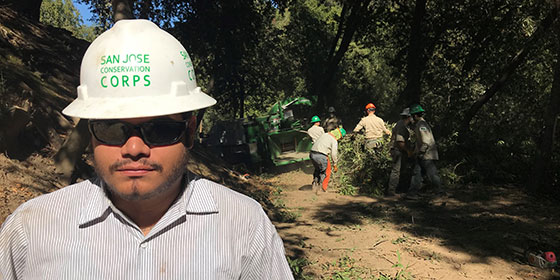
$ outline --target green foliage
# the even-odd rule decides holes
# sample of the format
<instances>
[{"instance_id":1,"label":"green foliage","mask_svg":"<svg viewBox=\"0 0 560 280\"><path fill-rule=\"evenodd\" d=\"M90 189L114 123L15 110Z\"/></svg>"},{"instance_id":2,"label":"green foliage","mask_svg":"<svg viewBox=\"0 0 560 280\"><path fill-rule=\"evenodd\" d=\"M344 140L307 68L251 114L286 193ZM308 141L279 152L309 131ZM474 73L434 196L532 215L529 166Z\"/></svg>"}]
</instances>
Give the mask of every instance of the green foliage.
<instances>
[{"instance_id":1,"label":"green foliage","mask_svg":"<svg viewBox=\"0 0 560 280\"><path fill-rule=\"evenodd\" d=\"M224 118L243 117L264 109L277 101L277 96L283 92L291 92L292 88L281 88L288 84L286 79L282 80L289 72L290 62L274 50L282 46L283 42L279 36L279 31L272 23L277 11L267 2L243 1L243 5L239 5L226 1L218 1L213 4L194 2L182 17L187 23L177 23L175 28L171 30L193 54L200 83L204 85L213 85L209 92L218 100L220 106L214 109ZM191 40L191 38L199 38L202 40Z\"/></svg>"},{"instance_id":2,"label":"green foliage","mask_svg":"<svg viewBox=\"0 0 560 280\"><path fill-rule=\"evenodd\" d=\"M428 122L432 125L440 151L440 173L448 184L463 182L520 182L530 179L529 166L533 166L543 125L543 110L549 103L557 45L551 29L532 44L529 54L491 100L484 104L470 124L466 144L458 144L457 134L467 110L499 79L507 65L535 32L552 7L548 0L461 1L436 0L427 2L425 15L421 22L422 47L418 64L421 76L418 92ZM218 105L208 111L203 124L209 128L213 120L258 115L275 102L285 97L317 95L318 83L323 80L333 48L341 44L337 32L340 26L348 23L342 12L345 1L296 0L292 1L136 1L130 1L135 16L152 20L178 37L192 55L196 68L198 84L218 100ZM365 104L372 102L377 105L377 114L389 122L398 119L397 112L410 104L398 103L408 81L408 57L411 26L416 1L368 1L368 14L359 24L347 51L343 55L328 90L334 92L335 99L327 102L334 104L347 129L351 127L360 119ZM386 146L377 154L369 154L360 147L362 138L355 141L341 140L342 159L339 192L346 194L364 193L380 194L388 175L389 159ZM111 24L110 2L98 0L81 0L89 5L103 27L108 28ZM553 165L560 165L559 157L555 155ZM322 107L312 113L321 116ZM560 146L556 140L556 151Z\"/></svg>"},{"instance_id":3,"label":"green foliage","mask_svg":"<svg viewBox=\"0 0 560 280\"><path fill-rule=\"evenodd\" d=\"M341 63L342 69L338 78L341 82L336 85L337 99L345 100L344 105L338 110L344 117L345 123L353 124L358 122L363 115L363 109L366 104L372 102L377 106L376 113L384 119L388 119L390 109L393 107L402 85L399 82L399 77L392 74L394 70L390 65L392 58L395 54L378 46L367 45L363 42L351 43L345 58Z\"/></svg>"},{"instance_id":4,"label":"green foliage","mask_svg":"<svg viewBox=\"0 0 560 280\"><path fill-rule=\"evenodd\" d=\"M397 262L391 267L399 269L398 270L394 276L387 275L381 274L381 276L377 279L380 280L404 280L413 279L413 278L411 274L408 270L408 265L405 267L401 262L401 256L399 251L397 249L397 255L398 259Z\"/></svg>"},{"instance_id":5,"label":"green foliage","mask_svg":"<svg viewBox=\"0 0 560 280\"><path fill-rule=\"evenodd\" d=\"M537 146L533 139L526 139L524 142L522 136L515 131L509 133L519 136L515 139L506 133L497 135L473 131L472 133L476 144L474 143L466 149L458 150L460 146L453 137L444 138L439 141L438 145L440 152L440 157L443 157L444 161L439 163L440 168L439 172L446 185L451 185L470 182L475 183L517 183L530 176L531 169L526 166L532 166L533 156L536 152Z\"/></svg>"},{"instance_id":6,"label":"green foliage","mask_svg":"<svg viewBox=\"0 0 560 280\"><path fill-rule=\"evenodd\" d=\"M345 254L336 261L331 263L327 263L323 265L323 270L328 271L330 276L328 279L335 280L365 279L375 279L370 275L370 271L364 267L360 267L356 265L356 260L349 255Z\"/></svg>"},{"instance_id":7,"label":"green foliage","mask_svg":"<svg viewBox=\"0 0 560 280\"><path fill-rule=\"evenodd\" d=\"M297 258L293 259L287 256L287 260L294 277L297 280L308 280L313 279L312 277L304 273L304 271L305 267L312 263L311 262L305 258Z\"/></svg>"},{"instance_id":8,"label":"green foliage","mask_svg":"<svg viewBox=\"0 0 560 280\"><path fill-rule=\"evenodd\" d=\"M385 280L407 280L414 279L408 270L408 266L403 265L401 261L401 256L399 251L397 251L397 260L392 267L396 269L394 275L379 273L379 277L376 277L371 269L356 265L356 260L349 254L345 254L338 259L339 260L328 263L322 265L323 270L328 272L329 276L325 279L338 280L364 279Z\"/></svg>"},{"instance_id":9,"label":"green foliage","mask_svg":"<svg viewBox=\"0 0 560 280\"><path fill-rule=\"evenodd\" d=\"M464 161L460 162L454 166L446 166L442 168L439 169L439 174L442 181L445 186L452 186L456 185L461 182L463 176L458 174L456 170L460 165L464 163Z\"/></svg>"},{"instance_id":10,"label":"green foliage","mask_svg":"<svg viewBox=\"0 0 560 280\"><path fill-rule=\"evenodd\" d=\"M301 213L297 212L290 211L286 206L284 201L281 195L282 191L283 191L281 187L277 186L271 194L272 198L272 202L274 207L279 210L275 212L274 216L274 220L280 222L286 222L284 223L295 222L301 215Z\"/></svg>"},{"instance_id":11,"label":"green foliage","mask_svg":"<svg viewBox=\"0 0 560 280\"><path fill-rule=\"evenodd\" d=\"M353 134L352 139L348 136L339 141L339 173L338 192L347 195L352 195L359 192L368 195L377 196L382 195L385 187L389 179L391 165L390 150L388 138L384 138L380 143L380 148L373 150L369 150L365 148L365 138L359 134Z\"/></svg>"},{"instance_id":12,"label":"green foliage","mask_svg":"<svg viewBox=\"0 0 560 280\"><path fill-rule=\"evenodd\" d=\"M393 244L398 244L405 243L410 239L405 235L401 236L403 237L398 237L398 238L390 242Z\"/></svg>"},{"instance_id":13,"label":"green foliage","mask_svg":"<svg viewBox=\"0 0 560 280\"><path fill-rule=\"evenodd\" d=\"M327 65L327 60L332 44L335 39L338 26L338 18L342 8L341 3L332 0L326 1L311 0L311 1L298 0L291 2L289 7L290 13L290 24L285 28L285 32L288 36L287 46L285 54L295 63L294 74L299 75L305 80L304 91L307 95L312 95L315 91Z\"/></svg>"},{"instance_id":14,"label":"green foliage","mask_svg":"<svg viewBox=\"0 0 560 280\"><path fill-rule=\"evenodd\" d=\"M297 217L298 219L301 215L301 213L292 212L285 209L281 209L276 212L274 218L275 221L286 223L292 223L297 221ZM276 206L281 208L285 206L283 206Z\"/></svg>"},{"instance_id":15,"label":"green foliage","mask_svg":"<svg viewBox=\"0 0 560 280\"><path fill-rule=\"evenodd\" d=\"M440 148L440 155L443 160L455 160L450 165L461 164L456 168L442 170L443 175L449 174L449 181L460 179L470 182L519 182L528 177L536 146L534 137L541 130L542 111L546 103L552 76L551 54L549 49L551 37L543 38L533 46L529 59L519 66L513 77L508 80L493 99L481 109L471 123L466 145L458 145L455 134L465 111L499 78L507 64L528 38L550 8L549 4L538 1L505 1L499 5L479 1L457 6L451 3L436 2L431 6L427 24L435 24L431 34L427 33L426 41L434 46L427 59L422 102L427 112L427 119L433 126ZM472 13L467 16L463 11L472 11L476 6L483 14ZM441 44L434 40L443 40Z\"/></svg>"},{"instance_id":16,"label":"green foliage","mask_svg":"<svg viewBox=\"0 0 560 280\"><path fill-rule=\"evenodd\" d=\"M40 14L40 22L70 31L75 37L86 40L91 42L98 35L93 26L88 26L83 23L83 20L78 10L70 0L43 0L41 5Z\"/></svg>"}]
</instances>

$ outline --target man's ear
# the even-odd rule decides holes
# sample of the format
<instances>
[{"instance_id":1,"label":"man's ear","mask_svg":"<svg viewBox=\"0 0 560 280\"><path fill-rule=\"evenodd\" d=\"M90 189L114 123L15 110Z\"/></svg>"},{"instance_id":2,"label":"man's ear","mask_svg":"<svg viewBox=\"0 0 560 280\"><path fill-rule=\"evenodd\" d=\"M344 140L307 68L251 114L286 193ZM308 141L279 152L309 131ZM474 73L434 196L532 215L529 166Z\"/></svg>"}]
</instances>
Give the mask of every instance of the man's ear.
<instances>
[{"instance_id":1,"label":"man's ear","mask_svg":"<svg viewBox=\"0 0 560 280\"><path fill-rule=\"evenodd\" d=\"M185 145L187 149L191 149L193 147L194 139L196 128L197 121L196 120L196 115L193 114L188 120L188 125L186 133Z\"/></svg>"}]
</instances>

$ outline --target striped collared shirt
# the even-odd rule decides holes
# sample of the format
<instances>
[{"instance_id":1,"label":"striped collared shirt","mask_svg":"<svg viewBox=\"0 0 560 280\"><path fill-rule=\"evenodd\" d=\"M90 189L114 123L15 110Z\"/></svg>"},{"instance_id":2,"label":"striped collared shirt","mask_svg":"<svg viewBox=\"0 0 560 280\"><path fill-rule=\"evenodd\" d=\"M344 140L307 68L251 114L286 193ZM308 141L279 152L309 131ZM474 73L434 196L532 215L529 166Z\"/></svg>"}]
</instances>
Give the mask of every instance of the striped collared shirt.
<instances>
[{"instance_id":1,"label":"striped collared shirt","mask_svg":"<svg viewBox=\"0 0 560 280\"><path fill-rule=\"evenodd\" d=\"M192 179L185 190L147 235L143 235L139 227L112 204L101 187L102 183L96 179L81 182L31 200L21 205L4 223L0 231L0 279L293 279L285 257L283 244L273 225L257 202L250 198L213 182L203 179Z\"/></svg>"}]
</instances>

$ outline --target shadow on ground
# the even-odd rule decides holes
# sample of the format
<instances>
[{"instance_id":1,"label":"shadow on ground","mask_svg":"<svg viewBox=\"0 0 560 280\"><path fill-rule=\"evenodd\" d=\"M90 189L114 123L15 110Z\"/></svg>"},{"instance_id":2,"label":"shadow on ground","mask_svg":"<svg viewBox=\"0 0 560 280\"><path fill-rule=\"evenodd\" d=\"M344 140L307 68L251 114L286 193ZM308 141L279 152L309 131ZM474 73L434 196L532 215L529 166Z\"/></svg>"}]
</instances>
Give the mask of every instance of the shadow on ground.
<instances>
[{"instance_id":1,"label":"shadow on ground","mask_svg":"<svg viewBox=\"0 0 560 280\"><path fill-rule=\"evenodd\" d=\"M351 203L324 207L313 219L336 225L357 225L369 222L381 223L388 222L399 226L403 230L409 232L411 236L441 239L444 245L452 250L461 250L473 256L481 263L489 263L489 257L498 257L508 261L527 263L522 254L526 251L547 251L560 252L560 223L559 218L560 206L557 201L533 197L516 188L511 187L485 186L462 186L451 191L449 197L434 197L426 196L417 201L408 201L400 199L381 199L374 203ZM555 273L546 279L560 279Z\"/></svg>"}]
</instances>

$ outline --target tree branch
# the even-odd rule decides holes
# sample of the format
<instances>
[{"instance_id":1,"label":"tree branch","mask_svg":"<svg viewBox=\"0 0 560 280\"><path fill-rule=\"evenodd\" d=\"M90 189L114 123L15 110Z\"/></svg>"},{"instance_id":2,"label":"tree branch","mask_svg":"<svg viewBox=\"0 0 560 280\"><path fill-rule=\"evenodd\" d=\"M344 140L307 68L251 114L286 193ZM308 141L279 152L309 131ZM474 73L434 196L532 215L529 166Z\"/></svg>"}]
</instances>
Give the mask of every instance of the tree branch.
<instances>
[{"instance_id":1,"label":"tree branch","mask_svg":"<svg viewBox=\"0 0 560 280\"><path fill-rule=\"evenodd\" d=\"M475 103L473 103L464 116L459 132L459 142L464 143L470 127L470 123L474 117L483 106L495 95L512 75L527 55L530 50L535 44L535 43L550 27L557 16L557 11L556 8L551 10L551 11L543 21L542 20L537 29L526 42L504 69L500 71L501 75L483 95L479 97Z\"/></svg>"}]
</instances>

